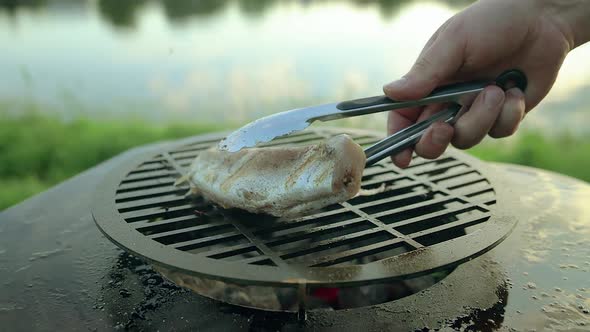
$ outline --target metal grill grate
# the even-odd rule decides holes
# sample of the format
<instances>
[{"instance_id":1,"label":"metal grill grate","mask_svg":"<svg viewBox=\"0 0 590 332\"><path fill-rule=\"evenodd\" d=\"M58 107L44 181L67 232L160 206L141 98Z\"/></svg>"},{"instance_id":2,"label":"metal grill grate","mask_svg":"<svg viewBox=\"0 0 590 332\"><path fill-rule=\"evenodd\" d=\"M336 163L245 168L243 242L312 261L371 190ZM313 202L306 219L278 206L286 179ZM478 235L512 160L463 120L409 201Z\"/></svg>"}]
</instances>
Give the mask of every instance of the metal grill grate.
<instances>
[{"instance_id":1,"label":"metal grill grate","mask_svg":"<svg viewBox=\"0 0 590 332\"><path fill-rule=\"evenodd\" d=\"M242 282L294 283L294 279L326 283L367 282L386 279L413 276L464 261L474 254L483 252L505 237L511 227L502 227L491 214L496 205L496 192L474 160L457 153L448 153L436 160L415 159L407 170L399 170L388 160L364 169L361 188L372 192L328 207L316 214L292 220L280 219L221 209L198 198L185 197L188 187L173 187L174 180L188 171L189 165L199 152L217 143L221 137L206 139L196 137L194 141L159 152L153 157L135 163L131 171L122 171L123 176L107 183L98 193L103 197L95 214L96 221L106 235L125 248L170 267L185 269L191 273ZM330 136L333 131L315 130L273 141L270 145L302 145L313 144ZM438 245L442 251L429 251L429 256L435 253L436 259L416 260L416 266L405 268L399 259L434 248ZM365 146L376 142L380 137L363 133L349 132L356 142ZM486 237L486 232L475 231L494 223L496 232L488 232L493 241L479 241L475 248L473 236ZM440 258L441 254L451 249L450 245L464 247ZM147 248L136 242L130 245L129 238L141 238ZM198 266L204 262L221 262L222 266ZM182 251L185 263L176 262L174 257ZM263 265L270 269L271 275L261 276ZM162 250L160 259L152 251L153 247ZM123 239L114 232L129 231ZM359 273L364 265L373 273ZM253 278L243 268L252 269ZM324 275L323 270L331 272L330 276Z\"/></svg>"}]
</instances>

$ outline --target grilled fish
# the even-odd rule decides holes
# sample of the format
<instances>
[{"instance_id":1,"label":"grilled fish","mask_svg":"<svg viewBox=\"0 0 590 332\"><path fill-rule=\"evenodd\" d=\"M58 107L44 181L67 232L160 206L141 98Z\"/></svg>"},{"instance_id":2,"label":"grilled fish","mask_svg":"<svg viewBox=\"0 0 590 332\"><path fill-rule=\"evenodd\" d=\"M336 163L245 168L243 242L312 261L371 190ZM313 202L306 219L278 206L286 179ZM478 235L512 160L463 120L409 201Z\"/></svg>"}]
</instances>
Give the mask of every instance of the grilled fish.
<instances>
[{"instance_id":1,"label":"grilled fish","mask_svg":"<svg viewBox=\"0 0 590 332\"><path fill-rule=\"evenodd\" d=\"M345 134L332 137L318 144L300 147L267 147L243 149L234 153L219 150L214 148L201 152L192 162L189 173L177 182L189 181L193 193L198 194L224 208L238 208L254 213L266 214L281 217L295 217L308 214L335 203L343 202L353 197L359 192L366 159L363 149Z\"/></svg>"}]
</instances>

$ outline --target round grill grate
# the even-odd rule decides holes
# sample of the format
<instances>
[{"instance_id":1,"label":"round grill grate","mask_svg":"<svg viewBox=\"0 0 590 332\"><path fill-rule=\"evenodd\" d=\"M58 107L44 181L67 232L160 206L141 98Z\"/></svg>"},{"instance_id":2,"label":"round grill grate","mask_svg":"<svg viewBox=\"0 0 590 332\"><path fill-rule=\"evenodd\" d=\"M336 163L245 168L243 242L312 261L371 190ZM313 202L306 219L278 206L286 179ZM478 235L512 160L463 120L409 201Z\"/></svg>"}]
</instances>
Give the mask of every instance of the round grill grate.
<instances>
[{"instance_id":1,"label":"round grill grate","mask_svg":"<svg viewBox=\"0 0 590 332\"><path fill-rule=\"evenodd\" d=\"M147 259L168 270L199 277L244 285L261 285L299 288L303 286L354 286L414 277L454 266L488 250L505 238L515 224L515 219L502 214L501 188L494 188L492 174L486 174L485 164L462 153L450 151L437 160L415 159L409 169L401 170L385 160L366 169L362 180L364 194L343 203L330 206L316 214L292 220L285 220L220 209L198 198L185 197L189 187L174 187L173 182L188 170L189 165L199 152L217 143L222 135L196 137L145 154L124 163L109 175L98 190L93 216L103 233L122 248ZM303 145L315 143L337 133L347 132L359 144L366 146L381 138L375 134L357 131L328 129L323 128L305 131L297 135L275 140L271 145Z\"/></svg>"}]
</instances>

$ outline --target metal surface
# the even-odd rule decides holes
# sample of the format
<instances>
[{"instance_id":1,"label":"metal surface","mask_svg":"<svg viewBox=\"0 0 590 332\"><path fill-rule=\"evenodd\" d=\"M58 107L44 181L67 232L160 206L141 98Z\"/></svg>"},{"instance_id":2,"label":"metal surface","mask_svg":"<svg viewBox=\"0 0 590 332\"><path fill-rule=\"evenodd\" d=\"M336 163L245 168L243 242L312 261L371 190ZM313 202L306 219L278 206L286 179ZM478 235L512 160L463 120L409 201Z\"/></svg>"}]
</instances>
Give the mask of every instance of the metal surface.
<instances>
[{"instance_id":1,"label":"metal surface","mask_svg":"<svg viewBox=\"0 0 590 332\"><path fill-rule=\"evenodd\" d=\"M465 106L469 106L483 89L490 84L494 84L505 90L515 86L525 91L528 83L526 76L522 71L513 69L503 72L493 81L479 81L456 83L436 88L429 95L417 100L405 101L393 100L384 96L377 96L292 110L270 115L250 123L230 134L218 143L218 149L234 152L246 147L250 147L303 130L316 121L326 121L344 118L425 105L450 103Z\"/></svg>"},{"instance_id":2,"label":"metal surface","mask_svg":"<svg viewBox=\"0 0 590 332\"><path fill-rule=\"evenodd\" d=\"M219 142L218 148L231 152L235 152L248 147L253 147L261 143L269 142L274 139L286 136L303 130L310 126L314 121L329 121L353 116L357 116L371 114L377 112L388 111L408 107L424 105L435 102L446 102L455 101L468 105L478 93L486 86L480 83L477 87L459 92L454 91L447 95L413 101L400 102L393 104L389 103L382 105L372 105L368 107L362 107L347 111L343 111L337 108L338 103L334 103L305 108L291 110L270 115L254 121L235 131Z\"/></svg>"},{"instance_id":3,"label":"metal surface","mask_svg":"<svg viewBox=\"0 0 590 332\"><path fill-rule=\"evenodd\" d=\"M343 288L329 287L315 287L305 288L304 284L300 288L264 286L259 285L247 286L216 280L188 275L182 272L171 270L154 265L155 270L161 273L164 277L178 285L192 290L201 295L221 302L247 308L258 309L266 311L297 313L302 320L310 311L325 310L332 311L363 307L395 301L414 294L434 285L445 278L452 270L436 272L432 274L403 280L390 281L383 283Z\"/></svg>"},{"instance_id":4,"label":"metal surface","mask_svg":"<svg viewBox=\"0 0 590 332\"><path fill-rule=\"evenodd\" d=\"M418 293L390 303L350 310L310 312L302 325L292 315L242 309L205 298L167 282L145 262L120 250L102 235L92 220L90 209L94 202L93 188L98 186L105 175L146 153L158 151L168 146L158 145L129 151L22 203L0 213L0 325L3 331L107 331L120 330L143 331L321 331L425 331L429 330L502 331L586 331L590 325L590 260L590 211L587 204L590 199L590 184L535 169L503 165L486 164L487 172L495 174L495 185L511 192L510 208L516 211L519 222L510 236L491 251L460 266L442 281Z\"/></svg>"},{"instance_id":5,"label":"metal surface","mask_svg":"<svg viewBox=\"0 0 590 332\"><path fill-rule=\"evenodd\" d=\"M503 188L493 188L484 165L468 156L450 153L435 161L416 159L411 167L403 171L395 168L389 161L365 169L362 187L367 190L383 189L327 208L317 214L293 220L283 220L236 212L219 210L200 199L188 200L182 196L188 188L176 188L171 185L177 177L181 176L199 151L217 143L217 138L210 140L199 139L134 159L110 174L98 189L93 213L96 223L109 238L120 246L167 269L199 277L249 286L255 285L297 288L355 286L420 276L464 262L490 249L506 237L516 221L505 209L494 207L511 198L501 193ZM274 142L274 144L310 144L342 131L312 131ZM349 132L358 143L370 144L378 140L378 136L360 132Z\"/></svg>"},{"instance_id":6,"label":"metal surface","mask_svg":"<svg viewBox=\"0 0 590 332\"><path fill-rule=\"evenodd\" d=\"M460 115L462 107L458 105L451 105L446 109L439 112L427 119L405 128L386 138L370 146L364 150L366 157L366 166L372 165L382 160L398 153L416 144L432 124L438 122L444 122L454 124Z\"/></svg>"}]
</instances>

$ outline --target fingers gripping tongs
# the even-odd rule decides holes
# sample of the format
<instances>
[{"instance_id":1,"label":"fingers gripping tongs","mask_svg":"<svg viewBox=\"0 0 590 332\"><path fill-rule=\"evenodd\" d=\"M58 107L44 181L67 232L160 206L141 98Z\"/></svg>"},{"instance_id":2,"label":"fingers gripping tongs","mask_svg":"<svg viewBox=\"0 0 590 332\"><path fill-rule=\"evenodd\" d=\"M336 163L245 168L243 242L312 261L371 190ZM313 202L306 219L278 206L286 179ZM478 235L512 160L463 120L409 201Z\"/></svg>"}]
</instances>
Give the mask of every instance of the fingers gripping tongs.
<instances>
[{"instance_id":1,"label":"fingers gripping tongs","mask_svg":"<svg viewBox=\"0 0 590 332\"><path fill-rule=\"evenodd\" d=\"M482 81L451 84L437 88L429 95L419 100L405 101L397 101L384 96L378 96L291 110L271 115L257 120L243 127L232 133L219 143L219 149L232 152L261 143L305 129L315 120L326 121L410 107L442 103L450 103L449 107L425 120L408 127L388 137L365 149L367 167L389 156L394 155L416 144L432 123L439 122L445 122L453 124L471 104L479 93L488 85L495 84L505 90L514 87L518 87L524 92L527 85L526 75L518 70L509 70L498 76L493 82L487 81Z\"/></svg>"}]
</instances>

